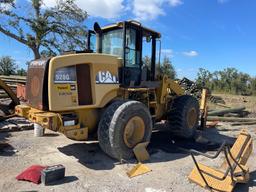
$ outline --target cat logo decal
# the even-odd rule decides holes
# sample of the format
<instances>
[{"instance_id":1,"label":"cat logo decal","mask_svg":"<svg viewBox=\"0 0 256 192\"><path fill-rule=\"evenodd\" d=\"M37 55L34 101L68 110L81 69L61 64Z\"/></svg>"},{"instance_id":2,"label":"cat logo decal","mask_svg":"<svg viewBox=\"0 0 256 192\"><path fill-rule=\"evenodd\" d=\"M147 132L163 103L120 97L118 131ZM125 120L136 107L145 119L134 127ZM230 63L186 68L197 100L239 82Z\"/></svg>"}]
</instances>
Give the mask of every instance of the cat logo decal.
<instances>
[{"instance_id":1,"label":"cat logo decal","mask_svg":"<svg viewBox=\"0 0 256 192\"><path fill-rule=\"evenodd\" d=\"M118 78L117 76L112 74L108 71L99 71L96 76L96 84L117 84L119 83Z\"/></svg>"}]
</instances>

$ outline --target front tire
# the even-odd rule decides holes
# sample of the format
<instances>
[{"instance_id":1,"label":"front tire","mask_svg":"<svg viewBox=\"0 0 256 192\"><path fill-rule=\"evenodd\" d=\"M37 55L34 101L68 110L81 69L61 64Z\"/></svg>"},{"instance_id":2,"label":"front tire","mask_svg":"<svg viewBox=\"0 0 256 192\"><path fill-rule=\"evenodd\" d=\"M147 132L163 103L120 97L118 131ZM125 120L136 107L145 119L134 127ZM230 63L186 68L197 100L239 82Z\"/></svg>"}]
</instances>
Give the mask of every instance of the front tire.
<instances>
[{"instance_id":1,"label":"front tire","mask_svg":"<svg viewBox=\"0 0 256 192\"><path fill-rule=\"evenodd\" d=\"M182 95L184 96L180 96L175 99L174 100L171 106L170 110L168 114L168 121L172 132L173 132L177 135L186 138L191 138L194 136L195 132L199 125L199 112L200 114L198 101L195 97L188 95Z\"/></svg>"},{"instance_id":2,"label":"front tire","mask_svg":"<svg viewBox=\"0 0 256 192\"><path fill-rule=\"evenodd\" d=\"M105 112L102 115L98 128L98 138L101 149L107 154L113 158L120 160L123 159L129 159L134 156L133 149L138 143L145 142L149 142L151 137L152 127L152 121L150 113L147 107L143 103L136 101L116 101L109 105Z\"/></svg>"}]
</instances>

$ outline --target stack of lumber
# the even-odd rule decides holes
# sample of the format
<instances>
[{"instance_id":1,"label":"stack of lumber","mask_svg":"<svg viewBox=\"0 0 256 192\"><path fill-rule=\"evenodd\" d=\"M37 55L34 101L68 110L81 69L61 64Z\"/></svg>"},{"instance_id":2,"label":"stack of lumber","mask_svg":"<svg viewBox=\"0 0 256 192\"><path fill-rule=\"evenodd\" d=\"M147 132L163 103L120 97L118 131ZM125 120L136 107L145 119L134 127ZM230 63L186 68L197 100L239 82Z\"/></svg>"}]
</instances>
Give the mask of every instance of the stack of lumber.
<instances>
[{"instance_id":1,"label":"stack of lumber","mask_svg":"<svg viewBox=\"0 0 256 192\"><path fill-rule=\"evenodd\" d=\"M3 81L16 93L17 84L21 84L25 85L26 83L26 76L13 76L15 75L8 76L0 75L0 79ZM5 91L4 90L0 89L0 98L5 98L9 96L5 93Z\"/></svg>"},{"instance_id":2,"label":"stack of lumber","mask_svg":"<svg viewBox=\"0 0 256 192\"><path fill-rule=\"evenodd\" d=\"M13 76L15 75L8 76L0 75L0 79L10 86L12 87L13 85L14 87L18 84L25 84L26 82L26 76Z\"/></svg>"}]
</instances>

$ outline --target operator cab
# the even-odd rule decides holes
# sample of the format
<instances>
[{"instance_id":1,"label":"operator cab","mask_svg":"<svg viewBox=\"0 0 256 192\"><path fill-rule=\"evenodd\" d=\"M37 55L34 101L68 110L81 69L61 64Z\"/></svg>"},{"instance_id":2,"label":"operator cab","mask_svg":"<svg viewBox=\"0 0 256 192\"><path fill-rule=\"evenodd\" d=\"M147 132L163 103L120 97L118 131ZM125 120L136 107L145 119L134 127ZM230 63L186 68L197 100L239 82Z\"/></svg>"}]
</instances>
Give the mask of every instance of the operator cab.
<instances>
[{"instance_id":1,"label":"operator cab","mask_svg":"<svg viewBox=\"0 0 256 192\"><path fill-rule=\"evenodd\" d=\"M142 81L155 81L155 71L156 49L156 40L161 37L160 33L154 31L150 29L143 27L139 22L135 21L124 21L101 28L96 22L94 25L94 31L89 31L88 40L88 48L94 52L99 53L115 55L121 58L123 62L122 66L119 70L119 81L122 86L136 86L140 85ZM143 62L143 58L146 54L149 61L147 63ZM143 47L145 43L149 45L150 48Z\"/></svg>"}]
</instances>

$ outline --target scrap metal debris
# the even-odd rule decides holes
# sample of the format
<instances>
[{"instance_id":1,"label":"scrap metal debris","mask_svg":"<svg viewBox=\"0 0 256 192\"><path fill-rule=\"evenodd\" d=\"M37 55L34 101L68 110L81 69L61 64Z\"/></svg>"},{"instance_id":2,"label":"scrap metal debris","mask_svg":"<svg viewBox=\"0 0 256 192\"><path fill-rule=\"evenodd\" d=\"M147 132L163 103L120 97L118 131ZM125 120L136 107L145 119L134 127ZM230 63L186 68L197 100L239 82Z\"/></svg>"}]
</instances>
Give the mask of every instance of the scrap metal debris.
<instances>
[{"instance_id":1,"label":"scrap metal debris","mask_svg":"<svg viewBox=\"0 0 256 192\"><path fill-rule=\"evenodd\" d=\"M184 78L178 81L179 85L181 85L183 89L184 89L186 94L193 95L198 98L200 98L201 94L201 89L202 91L203 87L197 84L189 79L184 77Z\"/></svg>"},{"instance_id":2,"label":"scrap metal debris","mask_svg":"<svg viewBox=\"0 0 256 192\"><path fill-rule=\"evenodd\" d=\"M209 98L208 100L212 103L220 105L224 105L225 103L225 102L222 97L218 96L211 95L211 93L209 89L202 85L195 83L197 82L192 81L189 79L184 77L183 79L179 80L178 79L178 84L185 90L185 94L190 95L192 95L198 99L201 99L202 91L203 89L207 89L208 95L209 93Z\"/></svg>"},{"instance_id":3,"label":"scrap metal debris","mask_svg":"<svg viewBox=\"0 0 256 192\"><path fill-rule=\"evenodd\" d=\"M20 102L13 90L12 90L10 86L7 85L4 81L0 79L0 94L1 98L0 103L0 121L2 121L6 119L10 118L14 116L14 112L15 106L20 104ZM4 98L3 96L4 94Z\"/></svg>"},{"instance_id":4,"label":"scrap metal debris","mask_svg":"<svg viewBox=\"0 0 256 192\"><path fill-rule=\"evenodd\" d=\"M252 152L253 147L253 143L251 135L244 129L239 135L236 140L231 149L227 146L224 141L221 146L218 150L215 155L204 154L198 151L190 150L190 153L195 164L195 166L191 172L188 177L190 181L194 182L202 187L209 189L211 191L220 191L231 192L237 183L248 183L250 175L249 174L249 169L246 164L248 159ZM202 164L197 162L195 155L202 155L210 159L216 159L223 150L225 155L225 159L220 168L213 168ZM225 169L225 172L222 170Z\"/></svg>"},{"instance_id":5,"label":"scrap metal debris","mask_svg":"<svg viewBox=\"0 0 256 192\"><path fill-rule=\"evenodd\" d=\"M15 131L30 130L34 128L33 122L32 124L30 121L20 117L14 117L9 119L8 119L4 121L0 122L0 133L3 132L11 132Z\"/></svg>"}]
</instances>

